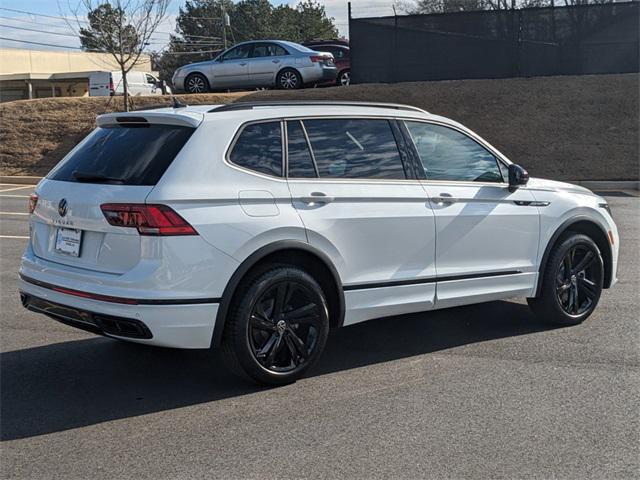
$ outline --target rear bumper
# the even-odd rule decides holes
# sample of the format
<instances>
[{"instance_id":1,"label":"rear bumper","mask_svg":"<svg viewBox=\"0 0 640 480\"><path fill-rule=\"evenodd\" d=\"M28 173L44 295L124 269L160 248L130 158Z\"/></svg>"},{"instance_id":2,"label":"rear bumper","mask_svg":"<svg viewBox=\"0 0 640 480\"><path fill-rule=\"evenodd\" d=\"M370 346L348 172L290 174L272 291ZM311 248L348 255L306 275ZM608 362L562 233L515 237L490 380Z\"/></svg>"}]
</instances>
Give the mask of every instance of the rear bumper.
<instances>
[{"instance_id":1,"label":"rear bumper","mask_svg":"<svg viewBox=\"0 0 640 480\"><path fill-rule=\"evenodd\" d=\"M331 67L323 66L319 64L314 64L313 66L309 67L300 68L299 70L302 76L304 84L313 83L321 83L328 82L336 80L338 71L336 67Z\"/></svg>"},{"instance_id":2,"label":"rear bumper","mask_svg":"<svg viewBox=\"0 0 640 480\"><path fill-rule=\"evenodd\" d=\"M139 304L127 304L96 300L56 291L48 286L39 285L21 278L19 284L20 293L23 304L29 310L44 314L66 324L95 333L134 342L158 346L189 349L210 348L211 340L218 308L218 303L173 304L169 303Z\"/></svg>"}]
</instances>

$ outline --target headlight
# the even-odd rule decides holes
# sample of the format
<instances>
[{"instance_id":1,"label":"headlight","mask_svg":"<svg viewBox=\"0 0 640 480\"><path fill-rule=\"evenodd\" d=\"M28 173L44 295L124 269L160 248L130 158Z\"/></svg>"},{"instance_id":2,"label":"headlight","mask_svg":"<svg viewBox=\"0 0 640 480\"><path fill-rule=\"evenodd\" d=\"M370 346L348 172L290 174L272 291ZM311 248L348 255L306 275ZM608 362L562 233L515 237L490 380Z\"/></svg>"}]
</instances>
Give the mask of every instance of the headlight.
<instances>
[{"instance_id":1,"label":"headlight","mask_svg":"<svg viewBox=\"0 0 640 480\"><path fill-rule=\"evenodd\" d=\"M599 207L604 209L608 212L610 216L612 216L612 212L610 207L608 203L599 203Z\"/></svg>"}]
</instances>

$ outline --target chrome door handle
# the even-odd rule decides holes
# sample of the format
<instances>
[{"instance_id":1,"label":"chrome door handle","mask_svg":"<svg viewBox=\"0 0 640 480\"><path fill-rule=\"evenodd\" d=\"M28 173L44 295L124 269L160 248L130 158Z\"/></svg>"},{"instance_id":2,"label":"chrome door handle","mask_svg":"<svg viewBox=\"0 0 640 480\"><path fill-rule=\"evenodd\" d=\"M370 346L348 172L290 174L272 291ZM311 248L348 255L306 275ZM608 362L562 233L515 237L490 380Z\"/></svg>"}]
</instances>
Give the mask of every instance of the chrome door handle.
<instances>
[{"instance_id":1,"label":"chrome door handle","mask_svg":"<svg viewBox=\"0 0 640 480\"><path fill-rule=\"evenodd\" d=\"M321 203L325 204L333 202L335 198L320 192L313 192L308 196L303 196L299 198L300 201L307 204Z\"/></svg>"}]
</instances>

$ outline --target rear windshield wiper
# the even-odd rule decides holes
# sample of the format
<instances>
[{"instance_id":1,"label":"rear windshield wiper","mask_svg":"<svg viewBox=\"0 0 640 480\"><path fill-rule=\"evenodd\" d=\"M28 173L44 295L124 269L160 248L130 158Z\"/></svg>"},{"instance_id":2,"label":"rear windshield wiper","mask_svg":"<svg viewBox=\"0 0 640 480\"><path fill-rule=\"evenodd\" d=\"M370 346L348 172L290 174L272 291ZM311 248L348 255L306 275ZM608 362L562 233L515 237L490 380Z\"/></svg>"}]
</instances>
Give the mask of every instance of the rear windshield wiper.
<instances>
[{"instance_id":1,"label":"rear windshield wiper","mask_svg":"<svg viewBox=\"0 0 640 480\"><path fill-rule=\"evenodd\" d=\"M124 184L126 181L122 178L105 176L103 175L85 172L75 171L72 174L75 179L80 182L84 182L91 183L93 182L98 183L107 183Z\"/></svg>"}]
</instances>

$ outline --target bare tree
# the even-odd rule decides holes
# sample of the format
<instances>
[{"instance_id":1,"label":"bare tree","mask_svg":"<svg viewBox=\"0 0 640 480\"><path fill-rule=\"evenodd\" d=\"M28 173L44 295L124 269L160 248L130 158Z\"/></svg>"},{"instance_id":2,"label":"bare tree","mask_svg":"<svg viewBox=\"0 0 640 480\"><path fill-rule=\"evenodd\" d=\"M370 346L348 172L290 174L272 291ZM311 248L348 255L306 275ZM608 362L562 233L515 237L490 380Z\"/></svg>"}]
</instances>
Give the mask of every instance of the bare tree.
<instances>
[{"instance_id":1,"label":"bare tree","mask_svg":"<svg viewBox=\"0 0 640 480\"><path fill-rule=\"evenodd\" d=\"M69 0L68 6L72 14L70 18L75 19L75 24L68 22L80 38L82 46L86 51L97 51L111 54L118 65L122 74L125 110L129 112L130 102L128 90L127 75L133 67L140 63L140 58L145 48L149 45L151 37L165 17L170 0L77 0L76 5L71 5Z\"/></svg>"}]
</instances>

